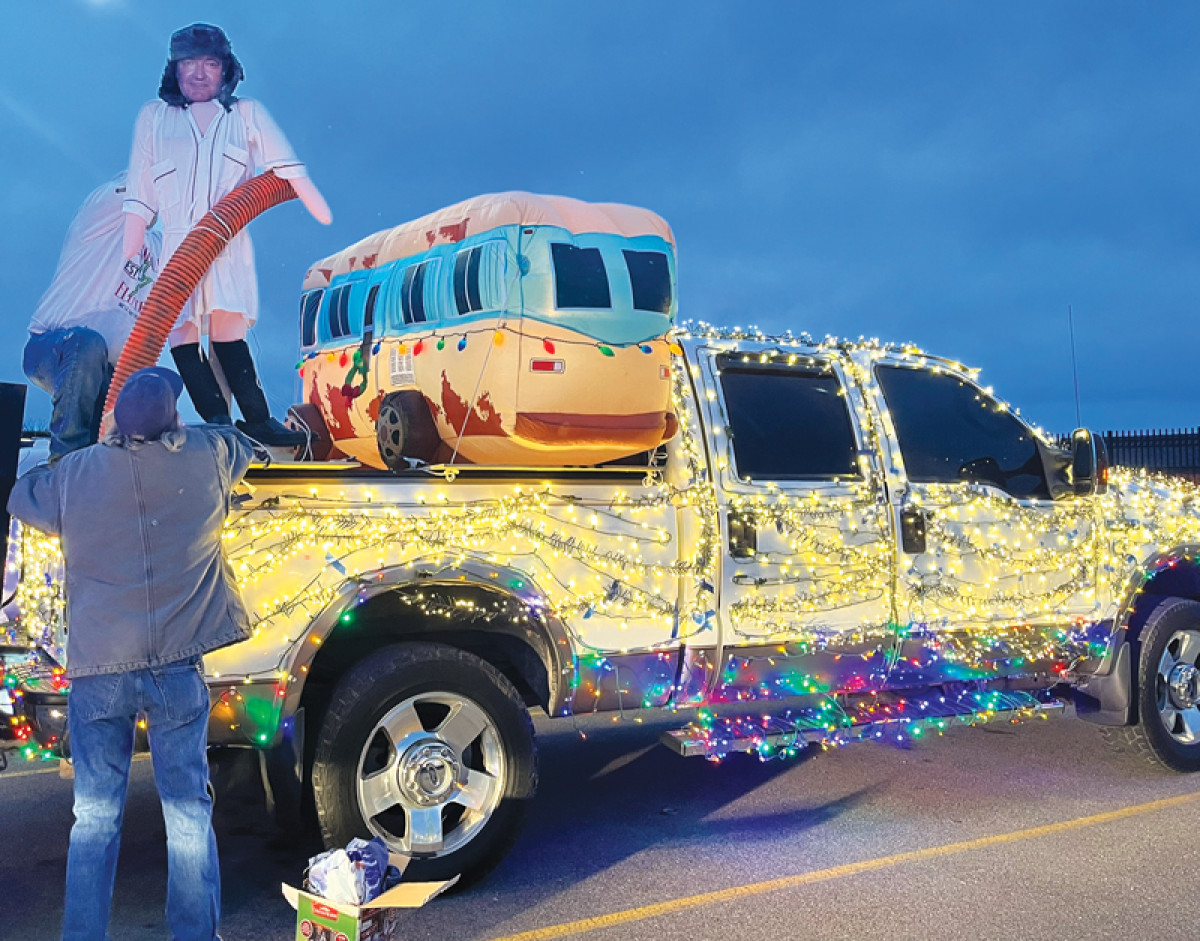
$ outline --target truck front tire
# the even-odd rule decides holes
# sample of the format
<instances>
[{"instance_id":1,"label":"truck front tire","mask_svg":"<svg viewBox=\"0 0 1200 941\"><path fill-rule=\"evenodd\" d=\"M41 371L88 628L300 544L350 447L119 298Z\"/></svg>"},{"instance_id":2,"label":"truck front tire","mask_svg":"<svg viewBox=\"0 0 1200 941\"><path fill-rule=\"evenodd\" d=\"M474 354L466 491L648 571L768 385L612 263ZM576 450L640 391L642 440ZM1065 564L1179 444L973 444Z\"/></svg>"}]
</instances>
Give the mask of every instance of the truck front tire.
<instances>
[{"instance_id":1,"label":"truck front tire","mask_svg":"<svg viewBox=\"0 0 1200 941\"><path fill-rule=\"evenodd\" d=\"M1139 638L1138 676L1136 689L1137 725L1101 729L1105 739L1117 751L1151 765L1185 773L1200 772L1200 602L1181 598L1168 598L1160 603L1149 615Z\"/></svg>"},{"instance_id":2,"label":"truck front tire","mask_svg":"<svg viewBox=\"0 0 1200 941\"><path fill-rule=\"evenodd\" d=\"M382 837L392 851L412 858L405 879L437 882L460 874L464 885L481 879L502 859L517 838L538 777L533 726L522 699L511 683L490 664L460 649L429 643L403 643L379 649L342 678L321 726L313 766L313 789L322 835L328 847L344 847L352 837Z\"/></svg>"}]
</instances>

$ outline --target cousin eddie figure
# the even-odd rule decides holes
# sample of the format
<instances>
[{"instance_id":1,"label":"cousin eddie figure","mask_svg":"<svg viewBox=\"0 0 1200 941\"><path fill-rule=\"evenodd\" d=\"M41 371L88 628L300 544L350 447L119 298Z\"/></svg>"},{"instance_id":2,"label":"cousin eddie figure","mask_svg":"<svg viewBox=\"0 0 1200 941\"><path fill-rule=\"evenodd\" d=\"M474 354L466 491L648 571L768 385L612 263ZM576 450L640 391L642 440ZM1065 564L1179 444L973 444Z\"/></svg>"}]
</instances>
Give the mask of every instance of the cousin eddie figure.
<instances>
[{"instance_id":1,"label":"cousin eddie figure","mask_svg":"<svg viewBox=\"0 0 1200 941\"><path fill-rule=\"evenodd\" d=\"M157 100L145 104L137 119L128 174L123 244L125 258L135 258L142 249L146 228L157 218L163 233L162 264L163 268L191 229L223 197L258 172L272 171L289 182L310 213L323 224L331 223L331 211L281 131L261 104L232 94L245 74L221 28L195 23L173 33ZM305 434L288 429L271 416L245 336L258 317L258 297L252 243L244 230L233 238L213 263L184 307L169 340L175 364L198 413L208 423L231 424L229 405L200 343L205 333L243 418L237 427L263 444L290 448L305 443Z\"/></svg>"}]
</instances>

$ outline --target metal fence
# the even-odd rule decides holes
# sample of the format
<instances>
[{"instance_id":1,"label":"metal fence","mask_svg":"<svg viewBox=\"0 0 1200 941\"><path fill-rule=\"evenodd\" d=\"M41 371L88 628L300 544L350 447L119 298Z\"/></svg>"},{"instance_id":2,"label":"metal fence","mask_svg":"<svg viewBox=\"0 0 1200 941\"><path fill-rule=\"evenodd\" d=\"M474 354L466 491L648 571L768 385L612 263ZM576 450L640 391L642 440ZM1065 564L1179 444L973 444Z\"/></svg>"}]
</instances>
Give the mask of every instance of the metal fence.
<instances>
[{"instance_id":1,"label":"metal fence","mask_svg":"<svg viewBox=\"0 0 1200 941\"><path fill-rule=\"evenodd\" d=\"M1156 471L1183 477L1200 484L1200 428L1190 429L1126 431L1108 431L1102 433L1112 465ZM1069 435L1063 441L1069 446Z\"/></svg>"}]
</instances>

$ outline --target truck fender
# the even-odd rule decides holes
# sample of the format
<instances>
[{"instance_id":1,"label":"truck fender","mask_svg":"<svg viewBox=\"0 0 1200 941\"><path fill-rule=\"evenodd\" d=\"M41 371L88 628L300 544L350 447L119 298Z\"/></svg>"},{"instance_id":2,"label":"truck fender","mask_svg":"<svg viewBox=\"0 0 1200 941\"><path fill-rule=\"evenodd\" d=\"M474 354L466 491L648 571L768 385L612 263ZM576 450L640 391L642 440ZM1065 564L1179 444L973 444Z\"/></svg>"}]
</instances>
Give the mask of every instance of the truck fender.
<instances>
[{"instance_id":1,"label":"truck fender","mask_svg":"<svg viewBox=\"0 0 1200 941\"><path fill-rule=\"evenodd\" d=\"M529 626L521 639L534 649L546 670L549 686L548 714L555 715L562 712L571 694L571 678L575 670L573 645L564 624L553 612L553 608L543 591L524 574L501 566L487 566L469 560L449 565L412 568L400 566L379 570L345 582L334 599L317 616L291 647L281 666L289 678L282 716L293 716L300 707L304 686L310 668L324 643L345 613L378 597L405 588L458 587L469 585L514 598L530 613Z\"/></svg>"}]
</instances>

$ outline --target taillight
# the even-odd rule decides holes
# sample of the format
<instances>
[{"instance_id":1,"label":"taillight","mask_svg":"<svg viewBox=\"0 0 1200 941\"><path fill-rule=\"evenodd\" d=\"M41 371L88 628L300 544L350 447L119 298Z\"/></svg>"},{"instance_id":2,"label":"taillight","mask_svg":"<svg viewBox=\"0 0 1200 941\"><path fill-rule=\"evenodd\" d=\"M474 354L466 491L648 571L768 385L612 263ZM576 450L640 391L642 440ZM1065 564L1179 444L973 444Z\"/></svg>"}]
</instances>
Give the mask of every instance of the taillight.
<instances>
[{"instance_id":1,"label":"taillight","mask_svg":"<svg viewBox=\"0 0 1200 941\"><path fill-rule=\"evenodd\" d=\"M555 373L560 374L565 372L565 361L561 359L533 359L531 362L531 371L543 373Z\"/></svg>"}]
</instances>

